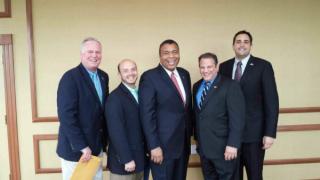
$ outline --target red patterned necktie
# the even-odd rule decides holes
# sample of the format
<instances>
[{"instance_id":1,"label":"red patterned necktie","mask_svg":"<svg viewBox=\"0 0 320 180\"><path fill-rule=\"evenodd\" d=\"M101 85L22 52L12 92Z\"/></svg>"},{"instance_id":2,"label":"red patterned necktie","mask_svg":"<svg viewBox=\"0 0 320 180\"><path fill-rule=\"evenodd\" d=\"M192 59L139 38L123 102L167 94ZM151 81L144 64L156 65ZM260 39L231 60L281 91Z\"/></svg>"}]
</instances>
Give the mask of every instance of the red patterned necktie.
<instances>
[{"instance_id":1,"label":"red patterned necktie","mask_svg":"<svg viewBox=\"0 0 320 180\"><path fill-rule=\"evenodd\" d=\"M184 103L185 105L185 103L182 92L180 88L177 80L175 76L174 72L172 72L171 77L171 79L179 93L180 96Z\"/></svg>"}]
</instances>

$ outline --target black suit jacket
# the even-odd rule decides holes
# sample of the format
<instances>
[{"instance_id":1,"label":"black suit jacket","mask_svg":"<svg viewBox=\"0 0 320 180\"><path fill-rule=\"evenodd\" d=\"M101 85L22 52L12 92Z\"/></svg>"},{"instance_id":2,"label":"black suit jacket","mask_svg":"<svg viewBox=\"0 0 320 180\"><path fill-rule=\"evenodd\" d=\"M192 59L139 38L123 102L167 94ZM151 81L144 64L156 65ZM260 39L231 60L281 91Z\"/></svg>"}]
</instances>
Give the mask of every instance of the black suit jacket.
<instances>
[{"instance_id":1,"label":"black suit jacket","mask_svg":"<svg viewBox=\"0 0 320 180\"><path fill-rule=\"evenodd\" d=\"M57 99L58 117L60 122L57 149L57 154L64 159L71 161L78 161L82 155L81 150L89 145L93 155L99 155L102 149L105 149L107 143L106 138L106 128L104 116L104 103L108 94L108 75L100 69L97 70L99 76L103 93L103 102L101 103L100 101L94 85L88 73L82 64L66 72L60 80L57 95Z\"/></svg>"},{"instance_id":2,"label":"black suit jacket","mask_svg":"<svg viewBox=\"0 0 320 180\"><path fill-rule=\"evenodd\" d=\"M244 132L244 142L261 142L263 136L276 137L277 126L279 110L279 102L274 73L271 63L265 60L255 57L251 55L240 81L241 88L245 97L246 105L246 124ZM233 66L235 59L233 58L228 60L220 65L220 73L232 79L232 74Z\"/></svg>"},{"instance_id":3,"label":"black suit jacket","mask_svg":"<svg viewBox=\"0 0 320 180\"><path fill-rule=\"evenodd\" d=\"M141 76L139 90L140 115L149 150L151 150L157 147L161 147L165 158L179 158L183 151L189 151L186 153L190 153L190 148L191 122L190 120L192 111L191 82L189 73L185 70L181 68L176 68L181 78L186 94L186 102L185 106L180 96L178 91L168 75L161 65L157 67L147 71Z\"/></svg>"},{"instance_id":4,"label":"black suit jacket","mask_svg":"<svg viewBox=\"0 0 320 180\"><path fill-rule=\"evenodd\" d=\"M245 104L243 95L240 86L235 82L225 77L218 75L210 88L200 110L197 104L196 95L201 84L202 79L195 83L193 87L193 95L194 109L196 120L196 125L195 132L200 151L206 158L213 159L224 159L224 154L226 146L231 146L239 149L242 141L242 135L245 123Z\"/></svg>"},{"instance_id":5,"label":"black suit jacket","mask_svg":"<svg viewBox=\"0 0 320 180\"><path fill-rule=\"evenodd\" d=\"M126 86L121 83L113 92L111 92L106 103L105 110L105 114L107 122L109 142L108 153L108 167L112 173L119 174L131 174L124 170L124 165L134 159L136 166L135 172L139 172L143 171L144 167L145 154L144 151L144 141L142 127L139 117L139 108L138 104L135 99Z\"/></svg>"}]
</instances>

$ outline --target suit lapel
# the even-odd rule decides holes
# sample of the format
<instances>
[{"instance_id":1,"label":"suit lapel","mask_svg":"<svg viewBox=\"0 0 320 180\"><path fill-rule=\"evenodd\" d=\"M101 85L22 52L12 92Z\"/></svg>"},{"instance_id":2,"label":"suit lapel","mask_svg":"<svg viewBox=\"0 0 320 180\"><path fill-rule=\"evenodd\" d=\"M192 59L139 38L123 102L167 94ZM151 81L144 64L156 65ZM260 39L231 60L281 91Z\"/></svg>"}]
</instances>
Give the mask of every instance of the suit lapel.
<instances>
[{"instance_id":1,"label":"suit lapel","mask_svg":"<svg viewBox=\"0 0 320 180\"><path fill-rule=\"evenodd\" d=\"M196 111L199 112L200 111L197 100L197 94L199 90L202 80L203 79L200 80L195 84L193 93L194 105Z\"/></svg>"},{"instance_id":2,"label":"suit lapel","mask_svg":"<svg viewBox=\"0 0 320 180\"><path fill-rule=\"evenodd\" d=\"M97 102L98 101L100 105L101 103L100 101L97 93L93 83L90 77L89 78L89 73L87 71L83 66L82 63L79 67L81 73L83 77L84 81L87 85L90 91L95 98Z\"/></svg>"},{"instance_id":3,"label":"suit lapel","mask_svg":"<svg viewBox=\"0 0 320 180\"><path fill-rule=\"evenodd\" d=\"M251 55L248 61L243 74L241 78L240 82L242 85L242 82L246 81L250 75L254 67L254 57Z\"/></svg>"},{"instance_id":4,"label":"suit lapel","mask_svg":"<svg viewBox=\"0 0 320 180\"><path fill-rule=\"evenodd\" d=\"M235 60L236 59L232 59L231 62L230 60L226 66L226 69L225 74L226 76L232 79L233 68Z\"/></svg>"},{"instance_id":5,"label":"suit lapel","mask_svg":"<svg viewBox=\"0 0 320 180\"><path fill-rule=\"evenodd\" d=\"M124 86L122 82L121 84L117 87L121 89L123 93L127 96L128 99L129 97L130 101L132 101L137 107L138 105L138 103L132 94L129 90L125 85Z\"/></svg>"},{"instance_id":6,"label":"suit lapel","mask_svg":"<svg viewBox=\"0 0 320 180\"><path fill-rule=\"evenodd\" d=\"M203 110L204 109L206 105L209 100L210 99L211 99L213 95L214 97L215 91L216 91L220 88L219 85L220 85L221 77L218 75L214 81L212 85L211 85L206 97L205 97L201 110Z\"/></svg>"}]
</instances>

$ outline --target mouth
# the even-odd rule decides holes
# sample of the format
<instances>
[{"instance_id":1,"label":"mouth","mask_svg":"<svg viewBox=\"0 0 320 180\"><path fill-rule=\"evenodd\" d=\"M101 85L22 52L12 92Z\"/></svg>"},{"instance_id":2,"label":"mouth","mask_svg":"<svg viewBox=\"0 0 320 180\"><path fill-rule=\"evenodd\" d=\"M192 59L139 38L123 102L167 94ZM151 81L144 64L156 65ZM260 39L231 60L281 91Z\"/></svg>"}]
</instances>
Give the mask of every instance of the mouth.
<instances>
[{"instance_id":1,"label":"mouth","mask_svg":"<svg viewBox=\"0 0 320 180\"><path fill-rule=\"evenodd\" d=\"M167 64L171 66L174 66L176 63L176 61L174 60L170 61L167 61Z\"/></svg>"}]
</instances>

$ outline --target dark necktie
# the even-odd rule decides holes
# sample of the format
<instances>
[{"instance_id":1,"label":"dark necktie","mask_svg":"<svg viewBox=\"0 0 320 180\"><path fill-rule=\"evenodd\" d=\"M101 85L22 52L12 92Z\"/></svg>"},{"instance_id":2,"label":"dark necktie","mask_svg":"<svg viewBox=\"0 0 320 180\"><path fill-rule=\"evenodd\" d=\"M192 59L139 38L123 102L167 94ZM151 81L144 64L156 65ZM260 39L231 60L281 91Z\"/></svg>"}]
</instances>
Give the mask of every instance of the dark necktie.
<instances>
[{"instance_id":1,"label":"dark necktie","mask_svg":"<svg viewBox=\"0 0 320 180\"><path fill-rule=\"evenodd\" d=\"M242 64L240 60L237 64L237 67L236 68L234 80L238 81L239 83L242 75L242 66L241 68Z\"/></svg>"},{"instance_id":2,"label":"dark necktie","mask_svg":"<svg viewBox=\"0 0 320 180\"><path fill-rule=\"evenodd\" d=\"M171 78L171 79L179 93L180 96L184 103L185 105L185 103L182 92L180 88L177 80L174 73L172 71Z\"/></svg>"},{"instance_id":3,"label":"dark necktie","mask_svg":"<svg viewBox=\"0 0 320 180\"><path fill-rule=\"evenodd\" d=\"M199 106L201 110L205 99L205 97L206 97L210 86L210 82L205 82L205 86L202 92L199 105Z\"/></svg>"}]
</instances>

